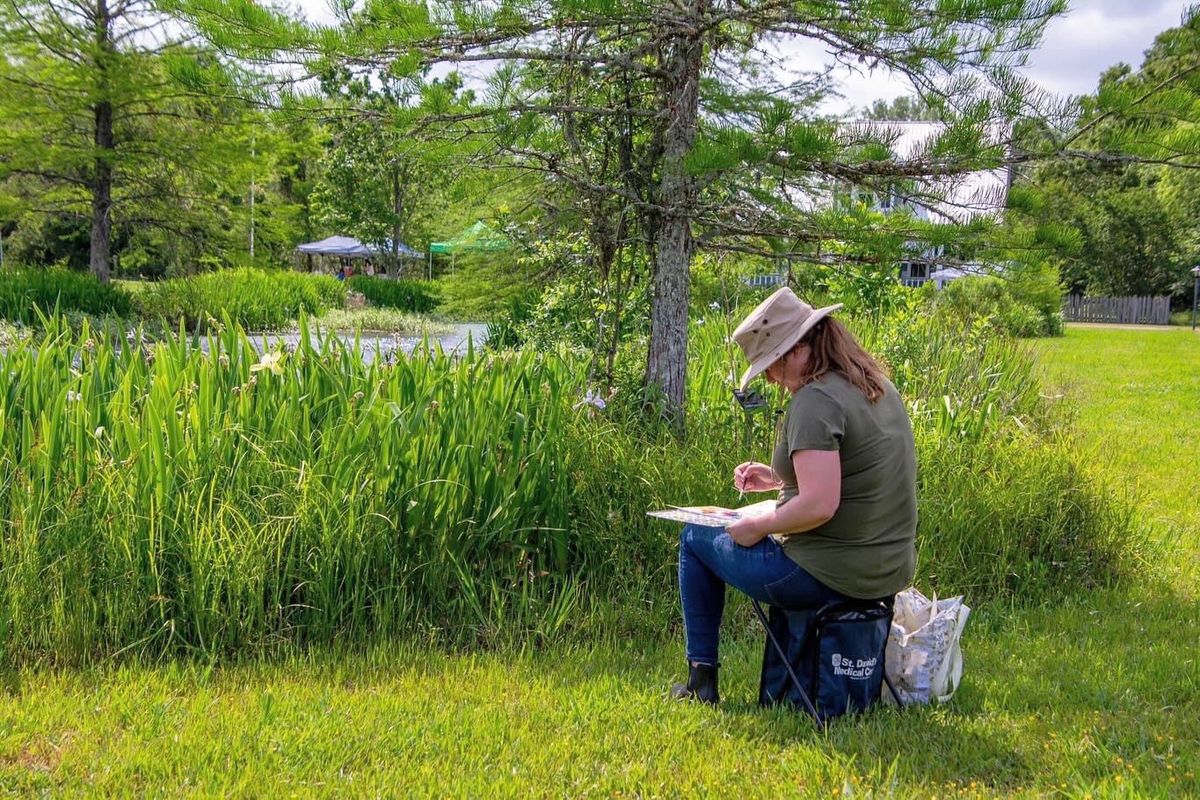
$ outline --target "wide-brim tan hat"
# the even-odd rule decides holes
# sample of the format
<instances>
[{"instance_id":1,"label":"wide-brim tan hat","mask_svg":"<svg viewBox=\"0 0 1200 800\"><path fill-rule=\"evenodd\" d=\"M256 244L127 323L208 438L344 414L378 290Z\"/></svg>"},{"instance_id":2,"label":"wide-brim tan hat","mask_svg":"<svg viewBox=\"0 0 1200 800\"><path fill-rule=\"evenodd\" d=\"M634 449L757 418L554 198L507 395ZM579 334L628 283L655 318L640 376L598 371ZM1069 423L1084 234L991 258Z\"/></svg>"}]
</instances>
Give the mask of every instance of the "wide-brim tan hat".
<instances>
[{"instance_id":1,"label":"wide-brim tan hat","mask_svg":"<svg viewBox=\"0 0 1200 800\"><path fill-rule=\"evenodd\" d=\"M734 331L733 338L741 348L750 365L742 375L739 388L744 391L747 385L806 336L823 318L843 307L840 303L816 309L798 298L790 288L783 287L759 304Z\"/></svg>"}]
</instances>

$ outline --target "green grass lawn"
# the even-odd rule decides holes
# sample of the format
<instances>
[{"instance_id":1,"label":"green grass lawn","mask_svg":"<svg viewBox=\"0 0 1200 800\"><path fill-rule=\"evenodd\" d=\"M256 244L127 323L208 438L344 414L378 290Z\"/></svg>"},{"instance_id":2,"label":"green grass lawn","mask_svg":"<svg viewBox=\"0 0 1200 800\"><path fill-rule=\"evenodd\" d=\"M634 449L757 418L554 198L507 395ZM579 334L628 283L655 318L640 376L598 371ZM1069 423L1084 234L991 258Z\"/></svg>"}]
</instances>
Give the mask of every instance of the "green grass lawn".
<instances>
[{"instance_id":1,"label":"green grass lawn","mask_svg":"<svg viewBox=\"0 0 1200 800\"><path fill-rule=\"evenodd\" d=\"M1173 582L1179 590L1196 597L1200 554L1200 335L1181 328L1134 330L1071 326L1064 338L1038 342L1049 387L1058 390L1075 408L1083 445L1093 450L1090 461L1119 488L1137 496L1141 508L1170 546L1172 568L1180 572Z\"/></svg>"},{"instance_id":2,"label":"green grass lawn","mask_svg":"<svg viewBox=\"0 0 1200 800\"><path fill-rule=\"evenodd\" d=\"M402 644L354 654L324 651L272 662L210 668L195 664L102 665L90 670L27 669L0 673L0 793L29 794L296 796L563 796L946 797L950 796L1177 797L1200 796L1200 605L1194 582L1200 520L1187 477L1196 473L1200 340L1186 332L1071 329L1064 338L1036 345L1051 382L1079 404L1080 431L1117 491L1129 483L1168 549L1166 563L1148 565L1145 584L1080 596L1038 608L978 607L967 632L967 680L951 705L935 709L883 710L818 731L801 715L753 707L761 640L744 608L734 615L722 673L724 704L717 710L666 701L666 686L682 672L681 635L677 629L644 641L559 645L540 651L456 655Z\"/></svg>"}]
</instances>

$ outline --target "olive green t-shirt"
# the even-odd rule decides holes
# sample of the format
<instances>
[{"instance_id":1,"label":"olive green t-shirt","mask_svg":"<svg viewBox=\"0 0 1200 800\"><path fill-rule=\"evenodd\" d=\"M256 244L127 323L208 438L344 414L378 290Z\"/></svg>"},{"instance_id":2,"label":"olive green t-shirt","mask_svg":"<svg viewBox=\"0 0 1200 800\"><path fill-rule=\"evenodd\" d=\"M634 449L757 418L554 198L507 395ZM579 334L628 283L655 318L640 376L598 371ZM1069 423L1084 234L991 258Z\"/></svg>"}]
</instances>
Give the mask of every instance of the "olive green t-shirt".
<instances>
[{"instance_id":1,"label":"olive green t-shirt","mask_svg":"<svg viewBox=\"0 0 1200 800\"><path fill-rule=\"evenodd\" d=\"M810 531L787 536L782 543L786 554L819 580L843 594L866 600L893 595L907 587L915 574L915 536L917 521L915 448L911 424L904 404L891 382L886 383L884 395L872 403L840 374L830 373L796 391L788 406L771 465L782 485L779 498L780 506L798 494L792 453L805 450L839 451L841 468L841 497L838 509L829 521Z\"/></svg>"}]
</instances>

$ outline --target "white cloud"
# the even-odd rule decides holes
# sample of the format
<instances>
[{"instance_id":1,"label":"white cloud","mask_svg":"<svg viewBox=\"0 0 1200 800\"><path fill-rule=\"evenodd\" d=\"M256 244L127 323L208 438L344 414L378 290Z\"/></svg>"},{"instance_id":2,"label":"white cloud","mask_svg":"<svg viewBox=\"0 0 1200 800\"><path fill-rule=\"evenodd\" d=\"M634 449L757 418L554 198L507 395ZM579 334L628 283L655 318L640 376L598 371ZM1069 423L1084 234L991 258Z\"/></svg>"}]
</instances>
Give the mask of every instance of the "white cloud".
<instances>
[{"instance_id":1,"label":"white cloud","mask_svg":"<svg viewBox=\"0 0 1200 800\"><path fill-rule=\"evenodd\" d=\"M1084 11L1096 12L1109 19L1118 19L1132 17L1136 18L1155 13L1165 8L1175 8L1176 4L1170 0L1083 0L1072 5L1070 14L1077 14Z\"/></svg>"},{"instance_id":2,"label":"white cloud","mask_svg":"<svg viewBox=\"0 0 1200 800\"><path fill-rule=\"evenodd\" d=\"M1031 54L1028 74L1046 89L1061 94L1079 94L1093 91L1102 72L1119 62L1129 63L1136 68L1142 63L1144 52L1162 31L1180 24L1185 2L1147 2L1139 4L1131 0L1105 0L1084 4L1053 22L1037 51Z\"/></svg>"},{"instance_id":3,"label":"white cloud","mask_svg":"<svg viewBox=\"0 0 1200 800\"><path fill-rule=\"evenodd\" d=\"M1094 90L1101 73L1118 62L1139 66L1146 50L1160 32L1180 24L1188 0L1087 0L1078 3L1065 15L1052 20L1038 49L1029 54L1026 74L1047 91L1058 95L1083 94ZM825 107L828 112L849 114L879 99L889 99L914 93L906 80L883 69L868 71L856 65L839 66L833 72L843 98L829 101ZM833 61L821 45L804 41L784 43L780 48L795 69L810 69Z\"/></svg>"}]
</instances>

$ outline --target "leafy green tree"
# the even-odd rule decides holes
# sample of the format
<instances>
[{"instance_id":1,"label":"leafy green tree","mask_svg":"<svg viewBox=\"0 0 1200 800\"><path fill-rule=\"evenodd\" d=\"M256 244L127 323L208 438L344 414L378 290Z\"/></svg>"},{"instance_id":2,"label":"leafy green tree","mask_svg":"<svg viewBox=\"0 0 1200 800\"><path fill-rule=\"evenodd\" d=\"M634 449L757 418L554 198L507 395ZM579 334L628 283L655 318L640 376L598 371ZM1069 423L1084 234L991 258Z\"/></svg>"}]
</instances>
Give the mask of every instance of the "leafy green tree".
<instances>
[{"instance_id":1,"label":"leafy green tree","mask_svg":"<svg viewBox=\"0 0 1200 800\"><path fill-rule=\"evenodd\" d=\"M224 137L220 135L231 114L231 101L202 87L227 85L229 76L212 55L193 46L180 21L163 14L148 0L0 0L0 163L0 180L8 197L22 199L22 213L84 219L89 230L88 267L102 281L109 280L115 229L122 225L155 227L178 237L193 237L197 229L188 209L202 210L222 178Z\"/></svg>"},{"instance_id":2,"label":"leafy green tree","mask_svg":"<svg viewBox=\"0 0 1200 800\"><path fill-rule=\"evenodd\" d=\"M328 117L329 141L322 158L321 173L313 194L315 220L325 230L345 233L383 249L393 269L401 265L400 245L414 243L443 193L440 188L449 181L463 178L461 169L456 172L449 166L450 154L465 155L463 148L413 135L413 120L424 101L437 102L443 110L467 107L472 100L471 92L464 92L456 75L420 83L396 80L383 73L356 75L339 68L322 77L324 95L339 104L337 113L322 112Z\"/></svg>"},{"instance_id":3,"label":"leafy green tree","mask_svg":"<svg viewBox=\"0 0 1200 800\"><path fill-rule=\"evenodd\" d=\"M1102 73L1096 92L1078 99L1074 114L1067 115L1065 131L1044 125L1027 127L1023 150L1039 163L1027 179L1041 228L1057 224L1075 231L1075 238L1063 238L1063 279L1071 291L1103 295L1174 294L1181 302L1190 297L1190 268L1200 254L1200 136L1196 133L1200 118L1200 16L1192 11L1181 25L1159 34L1139 70L1120 63Z\"/></svg>"},{"instance_id":4,"label":"leafy green tree","mask_svg":"<svg viewBox=\"0 0 1200 800\"><path fill-rule=\"evenodd\" d=\"M1065 278L1073 289L1104 295L1152 295L1176 292L1182 275L1181 228L1157 190L1158 178L1154 169L1127 167L1110 174L1090 175L1077 181L1072 188L1075 205L1071 212L1083 236L1080 258L1065 271Z\"/></svg>"}]
</instances>

